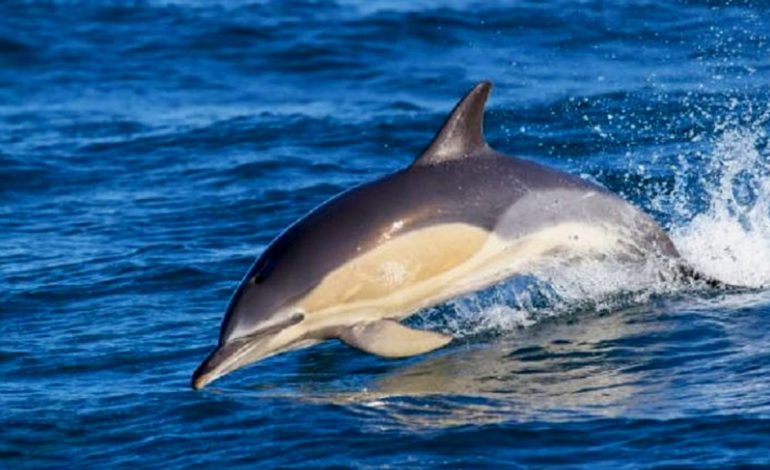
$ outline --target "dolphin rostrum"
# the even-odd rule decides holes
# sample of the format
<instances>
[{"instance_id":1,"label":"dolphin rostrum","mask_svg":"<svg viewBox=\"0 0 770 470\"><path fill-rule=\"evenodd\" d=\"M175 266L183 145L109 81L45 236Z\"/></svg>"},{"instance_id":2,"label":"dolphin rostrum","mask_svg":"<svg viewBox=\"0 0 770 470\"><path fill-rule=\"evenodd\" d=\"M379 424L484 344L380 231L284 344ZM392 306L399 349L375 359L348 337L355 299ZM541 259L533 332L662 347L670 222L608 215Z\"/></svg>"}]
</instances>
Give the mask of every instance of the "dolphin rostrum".
<instances>
[{"instance_id":1,"label":"dolphin rostrum","mask_svg":"<svg viewBox=\"0 0 770 470\"><path fill-rule=\"evenodd\" d=\"M426 150L409 167L347 191L322 204L281 233L256 261L232 297L222 324L217 346L193 374L192 385L195 390L238 368L273 355L335 338L363 351L388 358L408 357L441 348L453 339L448 335L406 327L398 322L420 310L504 280L540 259L556 256L622 259L642 263L654 257L672 262L671 266L680 267L679 254L668 236L649 216L601 187L536 163L499 154L486 143L482 129L484 107L492 85L481 81L460 101Z\"/></svg>"}]
</instances>

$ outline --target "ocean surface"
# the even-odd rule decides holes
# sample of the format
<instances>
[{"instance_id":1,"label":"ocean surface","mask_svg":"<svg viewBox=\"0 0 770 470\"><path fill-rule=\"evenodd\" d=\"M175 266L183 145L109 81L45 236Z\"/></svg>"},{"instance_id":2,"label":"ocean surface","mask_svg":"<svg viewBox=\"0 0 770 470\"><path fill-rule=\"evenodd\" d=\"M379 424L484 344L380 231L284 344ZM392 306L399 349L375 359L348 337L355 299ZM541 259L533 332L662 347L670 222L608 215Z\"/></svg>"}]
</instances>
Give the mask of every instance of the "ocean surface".
<instances>
[{"instance_id":1,"label":"ocean surface","mask_svg":"<svg viewBox=\"0 0 770 470\"><path fill-rule=\"evenodd\" d=\"M0 2L0 468L262 468L279 467L436 468L565 466L595 468L770 466L770 288L770 87L770 2L692 0L455 2L423 1L7 1ZM712 277L747 288L731 292L681 288L608 263L557 266L549 275L527 275L417 314L411 323L455 335L451 347L407 360L379 360L335 341L274 357L236 372L195 393L190 387L191 372L213 347L227 302L251 263L283 228L334 194L407 165L424 148L460 96L482 78L495 82L485 123L488 140L497 150L531 159L599 183L647 211L666 228L689 262Z\"/></svg>"}]
</instances>

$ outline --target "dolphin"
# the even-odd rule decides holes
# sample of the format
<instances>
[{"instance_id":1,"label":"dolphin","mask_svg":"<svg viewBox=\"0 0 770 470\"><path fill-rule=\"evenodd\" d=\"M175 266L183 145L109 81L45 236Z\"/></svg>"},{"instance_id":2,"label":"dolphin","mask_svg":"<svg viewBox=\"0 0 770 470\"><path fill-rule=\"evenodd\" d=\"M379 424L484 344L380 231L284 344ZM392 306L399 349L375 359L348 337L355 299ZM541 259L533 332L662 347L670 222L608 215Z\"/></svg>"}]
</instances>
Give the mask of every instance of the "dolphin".
<instances>
[{"instance_id":1,"label":"dolphin","mask_svg":"<svg viewBox=\"0 0 770 470\"><path fill-rule=\"evenodd\" d=\"M482 132L484 109L492 84L485 80L476 85L456 106L425 151L407 167L339 194L311 211L280 234L255 262L232 297L222 323L217 346L192 375L192 387L198 390L220 377L255 361L334 338L362 351L387 358L407 357L432 351L451 343L451 335L411 328L399 322L417 311L506 280L539 260L551 257L617 259L635 263L663 260L665 265L687 271L671 239L650 216L598 185L528 160L503 155L489 147Z\"/></svg>"}]
</instances>

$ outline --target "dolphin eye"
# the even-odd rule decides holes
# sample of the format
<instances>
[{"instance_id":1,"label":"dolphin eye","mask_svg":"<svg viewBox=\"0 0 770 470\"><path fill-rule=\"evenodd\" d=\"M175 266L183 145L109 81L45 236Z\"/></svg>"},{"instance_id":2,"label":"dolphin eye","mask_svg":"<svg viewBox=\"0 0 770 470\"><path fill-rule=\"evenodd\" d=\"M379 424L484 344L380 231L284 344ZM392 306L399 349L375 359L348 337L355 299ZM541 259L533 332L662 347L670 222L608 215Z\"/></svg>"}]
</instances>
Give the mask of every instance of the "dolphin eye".
<instances>
[{"instance_id":1,"label":"dolphin eye","mask_svg":"<svg viewBox=\"0 0 770 470\"><path fill-rule=\"evenodd\" d=\"M253 274L250 280L254 284L260 284L268 278L272 271L275 263L271 260L266 260L260 259L255 265L252 270Z\"/></svg>"}]
</instances>

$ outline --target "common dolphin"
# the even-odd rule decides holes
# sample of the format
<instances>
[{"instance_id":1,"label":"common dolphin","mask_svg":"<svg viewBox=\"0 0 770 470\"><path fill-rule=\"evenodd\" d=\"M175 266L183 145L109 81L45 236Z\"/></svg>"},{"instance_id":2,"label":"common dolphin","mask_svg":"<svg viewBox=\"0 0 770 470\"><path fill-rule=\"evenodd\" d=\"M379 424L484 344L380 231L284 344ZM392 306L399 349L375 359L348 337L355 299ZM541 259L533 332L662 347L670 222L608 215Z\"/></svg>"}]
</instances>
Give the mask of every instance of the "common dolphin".
<instances>
[{"instance_id":1,"label":"common dolphin","mask_svg":"<svg viewBox=\"0 0 770 470\"><path fill-rule=\"evenodd\" d=\"M328 339L337 339L370 354L393 358L413 356L441 348L453 340L451 336L407 327L398 322L420 310L504 280L540 259L554 256L616 258L642 263L657 257L679 267L680 256L671 240L651 217L600 186L530 161L506 156L492 149L485 140L482 129L484 109L492 84L486 81L477 84L456 106L426 150L409 167L349 190L320 205L281 233L255 262L230 300L221 328L217 346L192 375L192 388L199 389L218 378L248 364L285 351L306 347Z\"/></svg>"}]
</instances>

